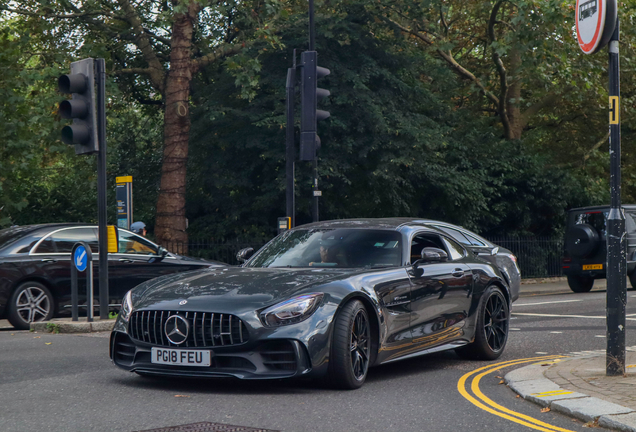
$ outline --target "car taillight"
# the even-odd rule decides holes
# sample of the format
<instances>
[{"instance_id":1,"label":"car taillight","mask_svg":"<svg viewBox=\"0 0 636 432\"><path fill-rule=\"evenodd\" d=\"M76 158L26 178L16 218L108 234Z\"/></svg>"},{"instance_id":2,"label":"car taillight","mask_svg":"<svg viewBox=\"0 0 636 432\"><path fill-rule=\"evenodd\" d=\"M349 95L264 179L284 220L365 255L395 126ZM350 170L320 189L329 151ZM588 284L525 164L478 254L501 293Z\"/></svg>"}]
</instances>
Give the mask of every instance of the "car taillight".
<instances>
[{"instance_id":1,"label":"car taillight","mask_svg":"<svg viewBox=\"0 0 636 432\"><path fill-rule=\"evenodd\" d=\"M562 261L564 263L571 263L572 261L572 259L570 258L563 258Z\"/></svg>"}]
</instances>

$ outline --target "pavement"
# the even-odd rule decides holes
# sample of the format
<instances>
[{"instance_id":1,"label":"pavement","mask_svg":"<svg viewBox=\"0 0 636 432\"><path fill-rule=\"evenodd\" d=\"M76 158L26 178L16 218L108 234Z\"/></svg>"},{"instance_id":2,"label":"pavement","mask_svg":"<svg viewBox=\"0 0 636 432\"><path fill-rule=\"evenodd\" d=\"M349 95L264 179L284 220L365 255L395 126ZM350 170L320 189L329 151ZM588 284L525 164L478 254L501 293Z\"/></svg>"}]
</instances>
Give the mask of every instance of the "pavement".
<instances>
[{"instance_id":1,"label":"pavement","mask_svg":"<svg viewBox=\"0 0 636 432\"><path fill-rule=\"evenodd\" d=\"M626 348L625 374L618 376L606 376L606 351L582 352L572 357L546 360L512 371L504 376L505 383L515 392L525 399L546 408L582 420L590 426L598 426L620 431L636 431L636 346ZM571 292L565 278L547 278L522 281L521 292L522 297L541 295L567 293ZM596 280L592 291L606 291L606 280Z\"/></svg>"}]
</instances>

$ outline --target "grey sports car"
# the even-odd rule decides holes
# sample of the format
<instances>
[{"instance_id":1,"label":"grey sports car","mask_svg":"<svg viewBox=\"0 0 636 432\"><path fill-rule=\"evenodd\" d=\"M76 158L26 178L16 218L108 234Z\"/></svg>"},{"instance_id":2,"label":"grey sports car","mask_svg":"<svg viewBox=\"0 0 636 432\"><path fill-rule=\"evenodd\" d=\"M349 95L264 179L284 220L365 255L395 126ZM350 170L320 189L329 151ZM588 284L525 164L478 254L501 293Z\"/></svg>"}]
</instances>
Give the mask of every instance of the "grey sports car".
<instances>
[{"instance_id":1,"label":"grey sports car","mask_svg":"<svg viewBox=\"0 0 636 432\"><path fill-rule=\"evenodd\" d=\"M361 387L371 366L438 351L452 349L465 358L495 359L502 353L507 342L510 306L516 295L498 267L467 249L445 232L422 220L393 218L326 221L300 226L278 236L252 256L252 249L240 250L239 256L248 260L240 267L218 267L167 276L143 283L127 293L111 337L110 352L113 363L123 369L145 375L208 377L229 376L246 379L306 377L326 377L337 387L351 389Z\"/></svg>"}]
</instances>

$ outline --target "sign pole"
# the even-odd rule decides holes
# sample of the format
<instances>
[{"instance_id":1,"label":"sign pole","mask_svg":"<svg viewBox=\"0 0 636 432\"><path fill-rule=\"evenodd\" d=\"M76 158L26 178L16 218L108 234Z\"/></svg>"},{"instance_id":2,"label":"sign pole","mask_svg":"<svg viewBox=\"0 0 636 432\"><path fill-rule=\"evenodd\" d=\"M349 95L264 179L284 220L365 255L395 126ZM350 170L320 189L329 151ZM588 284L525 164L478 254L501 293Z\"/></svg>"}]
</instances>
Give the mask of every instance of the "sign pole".
<instances>
[{"instance_id":1,"label":"sign pole","mask_svg":"<svg viewBox=\"0 0 636 432\"><path fill-rule=\"evenodd\" d=\"M72 314L72 321L74 322L78 321L78 280L77 269L74 263L71 267L71 292ZM72 255L72 259L75 260L73 253Z\"/></svg>"},{"instance_id":2,"label":"sign pole","mask_svg":"<svg viewBox=\"0 0 636 432\"><path fill-rule=\"evenodd\" d=\"M621 204L621 164L620 109L620 77L619 54L619 22L617 17L615 29L609 43L609 112L610 134L610 182L611 206L607 222L607 254L608 258L607 279L607 316L607 331L606 376L624 375L625 371L625 334L626 312L626 259L625 236L625 218Z\"/></svg>"},{"instance_id":3,"label":"sign pole","mask_svg":"<svg viewBox=\"0 0 636 432\"><path fill-rule=\"evenodd\" d=\"M78 310L77 275L78 272L86 272L86 294L87 316L87 322L93 322L93 299L94 295L93 284L93 277L92 254L90 247L86 242L78 242L73 245L71 256L72 262L72 309L72 321L77 321Z\"/></svg>"}]
</instances>

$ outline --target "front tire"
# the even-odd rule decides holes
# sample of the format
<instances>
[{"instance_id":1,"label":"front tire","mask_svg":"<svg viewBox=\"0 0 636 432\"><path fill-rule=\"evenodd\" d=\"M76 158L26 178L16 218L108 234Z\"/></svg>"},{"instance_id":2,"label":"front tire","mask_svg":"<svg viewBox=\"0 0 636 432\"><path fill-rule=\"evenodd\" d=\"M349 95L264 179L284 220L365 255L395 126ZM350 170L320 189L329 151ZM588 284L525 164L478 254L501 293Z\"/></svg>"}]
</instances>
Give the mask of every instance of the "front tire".
<instances>
[{"instance_id":1,"label":"front tire","mask_svg":"<svg viewBox=\"0 0 636 432\"><path fill-rule=\"evenodd\" d=\"M582 293L589 292L592 288L594 283L594 279L589 277L575 276L567 276L568 285L573 292L578 293Z\"/></svg>"},{"instance_id":2,"label":"front tire","mask_svg":"<svg viewBox=\"0 0 636 432\"><path fill-rule=\"evenodd\" d=\"M352 300L344 306L336 318L334 325L334 330L331 349L331 357L329 369L329 379L334 387L342 389L356 389L361 387L365 382L370 362L371 332L368 314L363 304L358 300Z\"/></svg>"},{"instance_id":3,"label":"front tire","mask_svg":"<svg viewBox=\"0 0 636 432\"><path fill-rule=\"evenodd\" d=\"M53 316L54 310L54 300L50 290L40 283L36 282L26 282L18 286L14 292L9 302L9 306L8 321L17 329L22 330L26 330L30 329L30 323L50 320Z\"/></svg>"},{"instance_id":4,"label":"front tire","mask_svg":"<svg viewBox=\"0 0 636 432\"><path fill-rule=\"evenodd\" d=\"M478 310L477 315L475 338L473 342L463 347L456 349L457 354L464 358L476 360L493 360L499 357L503 352L507 342L509 327L509 305L502 291L497 286L491 286L486 290L482 296Z\"/></svg>"}]
</instances>

